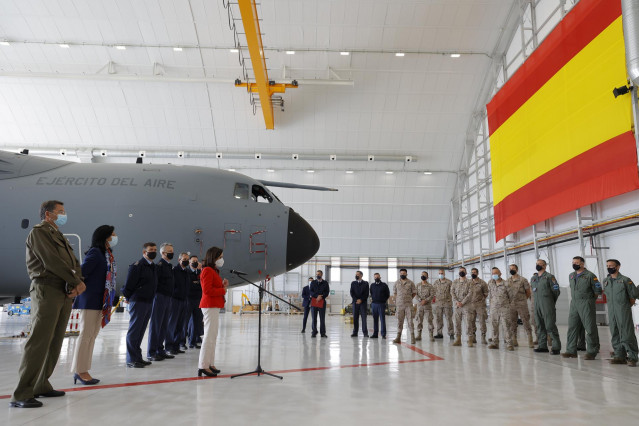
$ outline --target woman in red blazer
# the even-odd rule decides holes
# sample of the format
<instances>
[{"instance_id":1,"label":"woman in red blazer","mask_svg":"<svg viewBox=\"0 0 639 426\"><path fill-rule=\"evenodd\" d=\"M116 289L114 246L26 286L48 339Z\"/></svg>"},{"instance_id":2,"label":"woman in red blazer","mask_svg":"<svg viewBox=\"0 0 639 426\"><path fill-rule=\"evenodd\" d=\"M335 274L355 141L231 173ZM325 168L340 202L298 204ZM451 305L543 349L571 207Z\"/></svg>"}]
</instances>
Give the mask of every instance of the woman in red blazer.
<instances>
[{"instance_id":1,"label":"woman in red blazer","mask_svg":"<svg viewBox=\"0 0 639 426\"><path fill-rule=\"evenodd\" d=\"M200 279L202 290L202 296L200 304L204 319L204 333L203 340L199 357L198 370L198 376L206 375L210 377L214 377L221 371L216 369L214 364L216 343L219 325L219 317L220 309L224 307L226 290L228 286L228 280L220 278L219 271L224 264L223 255L223 249L216 247L212 247L207 250L203 264L204 267L201 272Z\"/></svg>"}]
</instances>

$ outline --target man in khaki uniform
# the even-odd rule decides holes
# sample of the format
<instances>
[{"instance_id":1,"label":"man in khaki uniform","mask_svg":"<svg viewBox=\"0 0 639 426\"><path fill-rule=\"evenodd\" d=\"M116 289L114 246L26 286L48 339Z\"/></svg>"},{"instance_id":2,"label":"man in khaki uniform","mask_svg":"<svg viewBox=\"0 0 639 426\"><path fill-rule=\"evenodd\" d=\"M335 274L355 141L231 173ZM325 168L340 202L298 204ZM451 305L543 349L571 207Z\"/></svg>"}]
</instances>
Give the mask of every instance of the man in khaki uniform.
<instances>
[{"instance_id":1,"label":"man in khaki uniform","mask_svg":"<svg viewBox=\"0 0 639 426\"><path fill-rule=\"evenodd\" d=\"M474 317L479 320L481 335L481 344L487 344L486 336L487 330L486 324L488 316L486 306L486 300L489 293L488 284L479 277L479 272L477 268L472 268L471 273L473 297L472 298L472 308ZM473 339L473 343L477 343L476 338L476 330L477 328L476 321L472 323L473 329L472 337Z\"/></svg>"},{"instance_id":2,"label":"man in khaki uniform","mask_svg":"<svg viewBox=\"0 0 639 426\"><path fill-rule=\"evenodd\" d=\"M411 338L411 343L414 344L415 340L414 330L412 314L412 300L416 294L416 286L411 280L407 278L407 270L402 268L400 271L400 278L395 282L393 291L395 296L396 312L398 323L398 331L397 336L393 343L401 343L401 336L403 329L404 318L406 318Z\"/></svg>"},{"instance_id":3,"label":"man in khaki uniform","mask_svg":"<svg viewBox=\"0 0 639 426\"><path fill-rule=\"evenodd\" d=\"M439 339L443 338L442 332L443 330L443 317L446 316L449 337L453 341L454 333L453 310L451 292L452 281L446 278L444 269L440 269L438 279L432 284L435 297L435 311L434 315L437 322L437 333L434 337L435 339Z\"/></svg>"},{"instance_id":4,"label":"man in khaki uniform","mask_svg":"<svg viewBox=\"0 0 639 426\"><path fill-rule=\"evenodd\" d=\"M432 301L434 294L434 290L432 286L428 281L428 274L426 271L422 271L421 278L421 282L416 287L418 301L416 314L417 324L417 329L418 333L416 339L418 341L422 339L423 321L425 315L427 315L430 341L434 341L433 330L434 332L432 305Z\"/></svg>"},{"instance_id":5,"label":"man in khaki uniform","mask_svg":"<svg viewBox=\"0 0 639 426\"><path fill-rule=\"evenodd\" d=\"M10 406L21 408L33 408L43 406L35 397L58 397L66 394L62 391L54 390L48 379L52 375L59 356L69 318L74 297L82 293L86 289L81 272L81 267L68 241L57 228L66 223L66 214L62 201L51 200L43 203L40 210L40 216L43 221L32 229L27 238L26 245L26 264L31 283L30 289L32 330L26 342L19 370L19 381L11 400Z\"/></svg>"},{"instance_id":6,"label":"man in khaki uniform","mask_svg":"<svg viewBox=\"0 0 639 426\"><path fill-rule=\"evenodd\" d=\"M513 346L518 347L517 334L518 327L517 320L519 316L522 320L524 329L528 337L528 344L530 348L534 348L530 319L527 300L531 297L531 289L528 280L518 274L518 266L512 263L509 267L510 276L507 280L507 285L511 303L511 331Z\"/></svg>"},{"instance_id":7,"label":"man in khaki uniform","mask_svg":"<svg viewBox=\"0 0 639 426\"><path fill-rule=\"evenodd\" d=\"M490 300L490 315L492 320L493 338L489 349L499 349L499 344L500 322L504 325L506 345L509 351L515 350L512 343L511 311L511 301L507 284L501 277L501 271L495 267L492 270L492 278L489 282Z\"/></svg>"},{"instance_id":8,"label":"man in khaki uniform","mask_svg":"<svg viewBox=\"0 0 639 426\"><path fill-rule=\"evenodd\" d=\"M475 321L474 310L471 301L473 295L471 285L472 287L472 281L466 278L466 269L463 267L459 267L459 278L454 281L451 287L451 295L456 308L455 313L455 340L452 346L461 346L462 322L462 316L466 317L468 340L468 346L473 348L473 337L474 329L473 325Z\"/></svg>"}]
</instances>

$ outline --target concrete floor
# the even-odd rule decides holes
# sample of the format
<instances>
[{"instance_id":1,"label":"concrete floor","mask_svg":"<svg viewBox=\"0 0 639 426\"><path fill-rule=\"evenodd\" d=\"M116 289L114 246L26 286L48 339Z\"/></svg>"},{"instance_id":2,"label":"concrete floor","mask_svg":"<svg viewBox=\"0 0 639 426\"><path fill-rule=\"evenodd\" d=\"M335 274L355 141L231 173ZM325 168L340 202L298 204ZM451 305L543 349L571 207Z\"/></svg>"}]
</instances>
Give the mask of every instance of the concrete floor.
<instances>
[{"instance_id":1,"label":"concrete floor","mask_svg":"<svg viewBox=\"0 0 639 426\"><path fill-rule=\"evenodd\" d=\"M387 340L350 337L351 327L342 317L328 316L328 339L311 339L310 333L300 334L301 316L274 315L264 317L262 368L285 377L282 381L267 376L230 379L229 375L255 369L257 353L257 315L222 315L215 365L223 371L219 377L196 379L198 349L193 349L173 360L164 360L144 369L126 369L125 364L125 337L129 314L117 314L97 339L91 374L102 381L96 386L74 386L69 371L75 338L66 339L57 368L51 380L53 385L68 392L64 398L41 399L45 406L37 409L10 409L8 402L17 380L17 372L24 339L0 338L0 423L7 425L38 424L110 424L120 422L127 424L250 424L298 425L303 423L331 425L354 424L411 424L428 421L438 424L518 424L615 424L636 419L639 396L639 368L609 365L607 361L611 347L608 328L600 327L601 356L594 361L568 360L546 354L534 354L531 349L521 347L514 352L488 350L485 345L451 347L448 338L434 342L394 345ZM0 337L18 333L29 319L9 316L0 315ZM394 335L396 322L393 316L389 320L389 337ZM563 340L566 334L566 327L559 329Z\"/></svg>"}]
</instances>

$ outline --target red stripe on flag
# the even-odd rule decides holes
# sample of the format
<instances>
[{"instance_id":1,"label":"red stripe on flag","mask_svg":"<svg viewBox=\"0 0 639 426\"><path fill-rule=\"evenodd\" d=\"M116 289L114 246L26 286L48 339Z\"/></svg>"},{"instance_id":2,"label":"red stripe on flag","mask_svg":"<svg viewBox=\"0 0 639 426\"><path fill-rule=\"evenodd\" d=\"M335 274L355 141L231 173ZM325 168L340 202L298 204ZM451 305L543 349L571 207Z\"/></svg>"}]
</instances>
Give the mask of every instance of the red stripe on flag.
<instances>
[{"instance_id":1,"label":"red stripe on flag","mask_svg":"<svg viewBox=\"0 0 639 426\"><path fill-rule=\"evenodd\" d=\"M637 166L637 153L634 135L630 130L569 160L536 179L509 195L494 207L496 238L497 242L512 233L550 218L598 201L625 193L639 188L639 178Z\"/></svg>"},{"instance_id":2,"label":"red stripe on flag","mask_svg":"<svg viewBox=\"0 0 639 426\"><path fill-rule=\"evenodd\" d=\"M594 39L599 34L621 15L621 2L617 0L581 0L565 17L508 81L504 85L487 105L487 110L490 135L494 132L552 77L568 62Z\"/></svg>"}]
</instances>

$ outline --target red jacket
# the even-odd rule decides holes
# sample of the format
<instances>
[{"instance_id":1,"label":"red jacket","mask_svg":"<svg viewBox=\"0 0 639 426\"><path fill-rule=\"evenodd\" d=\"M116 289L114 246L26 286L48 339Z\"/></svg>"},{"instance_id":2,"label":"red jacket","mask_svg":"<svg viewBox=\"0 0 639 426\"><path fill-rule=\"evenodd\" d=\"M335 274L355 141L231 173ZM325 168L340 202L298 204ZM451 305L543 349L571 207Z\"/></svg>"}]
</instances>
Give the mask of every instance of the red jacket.
<instances>
[{"instance_id":1,"label":"red jacket","mask_svg":"<svg viewBox=\"0 0 639 426\"><path fill-rule=\"evenodd\" d=\"M200 280L203 294L199 306L201 308L223 308L225 304L225 298L226 290L223 285L223 281L217 270L210 267L203 268L200 276Z\"/></svg>"}]
</instances>

